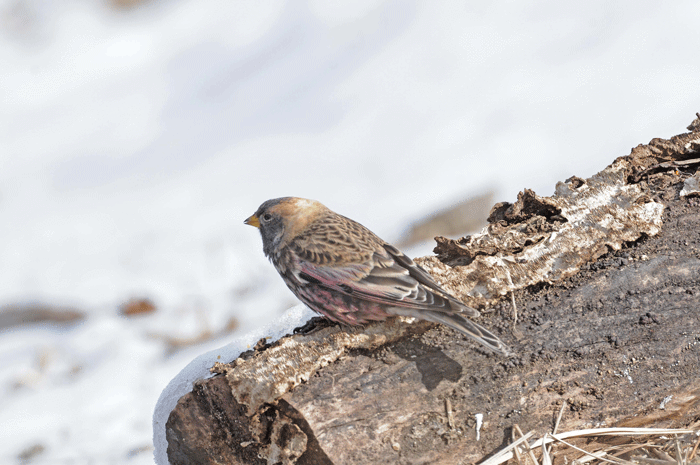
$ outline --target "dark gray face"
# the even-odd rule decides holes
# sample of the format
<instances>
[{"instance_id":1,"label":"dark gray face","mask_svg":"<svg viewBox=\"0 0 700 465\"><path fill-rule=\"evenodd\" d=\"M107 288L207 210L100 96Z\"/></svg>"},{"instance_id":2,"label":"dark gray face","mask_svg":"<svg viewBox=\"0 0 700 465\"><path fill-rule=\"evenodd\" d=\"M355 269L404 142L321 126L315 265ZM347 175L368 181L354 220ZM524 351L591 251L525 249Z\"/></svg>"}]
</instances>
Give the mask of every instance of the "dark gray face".
<instances>
[{"instance_id":1,"label":"dark gray face","mask_svg":"<svg viewBox=\"0 0 700 465\"><path fill-rule=\"evenodd\" d=\"M284 226L281 215L276 212L274 207L288 198L280 198L266 201L259 207L254 216L258 218L260 231L263 243L263 249L264 253L267 257L271 257L272 253L277 247L284 233Z\"/></svg>"}]
</instances>

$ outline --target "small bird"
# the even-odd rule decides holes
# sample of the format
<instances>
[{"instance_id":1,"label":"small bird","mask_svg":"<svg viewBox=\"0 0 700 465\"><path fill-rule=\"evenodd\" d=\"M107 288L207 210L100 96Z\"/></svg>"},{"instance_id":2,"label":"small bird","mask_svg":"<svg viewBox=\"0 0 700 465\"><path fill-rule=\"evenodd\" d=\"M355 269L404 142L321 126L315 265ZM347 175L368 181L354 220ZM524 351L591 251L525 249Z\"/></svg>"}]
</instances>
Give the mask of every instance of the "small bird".
<instances>
[{"instance_id":1,"label":"small bird","mask_svg":"<svg viewBox=\"0 0 700 465\"><path fill-rule=\"evenodd\" d=\"M332 211L317 201L293 197L266 200L244 223L259 228L265 253L292 292L305 304L316 312L336 322L351 325L361 325L371 321L380 321L392 316L401 315L443 324L453 328L473 339L492 351L505 355L511 355L507 346L489 331L465 317L479 317L478 311L464 304L443 290L426 271L397 249L380 238L364 226Z\"/></svg>"}]
</instances>

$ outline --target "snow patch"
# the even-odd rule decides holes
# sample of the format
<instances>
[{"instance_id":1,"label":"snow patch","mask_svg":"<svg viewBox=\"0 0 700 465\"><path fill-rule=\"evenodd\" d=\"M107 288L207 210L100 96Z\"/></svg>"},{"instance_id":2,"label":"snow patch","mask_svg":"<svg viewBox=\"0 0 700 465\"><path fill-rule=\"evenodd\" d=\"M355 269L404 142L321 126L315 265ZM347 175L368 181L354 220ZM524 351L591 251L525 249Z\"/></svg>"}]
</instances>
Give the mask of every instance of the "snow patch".
<instances>
[{"instance_id":1,"label":"snow patch","mask_svg":"<svg viewBox=\"0 0 700 465\"><path fill-rule=\"evenodd\" d=\"M279 319L236 338L230 343L218 349L213 350L197 357L188 364L166 387L161 394L156 405L153 417L154 458L158 465L168 465L165 426L170 413L175 407L179 399L191 390L195 381L211 377L209 370L216 362L226 363L235 359L243 352L253 347L257 341L264 337L270 342L277 340L283 336L291 333L294 328L302 325L315 315L309 308L301 304L287 310Z\"/></svg>"}]
</instances>

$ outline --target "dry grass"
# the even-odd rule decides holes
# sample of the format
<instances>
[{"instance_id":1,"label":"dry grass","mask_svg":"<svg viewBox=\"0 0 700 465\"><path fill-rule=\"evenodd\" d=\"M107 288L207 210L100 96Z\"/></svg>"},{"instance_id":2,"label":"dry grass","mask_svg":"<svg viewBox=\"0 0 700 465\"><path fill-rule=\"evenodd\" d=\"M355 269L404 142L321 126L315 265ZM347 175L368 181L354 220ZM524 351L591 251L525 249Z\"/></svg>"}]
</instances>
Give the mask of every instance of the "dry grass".
<instances>
[{"instance_id":1,"label":"dry grass","mask_svg":"<svg viewBox=\"0 0 700 465\"><path fill-rule=\"evenodd\" d=\"M536 434L532 431L524 435L517 425L513 428L513 442L493 456L478 465L498 465L512 460L519 465L575 465L588 464L595 465L604 464L627 465L700 465L698 450L700 443L700 420L686 429L644 428L608 428L588 429L557 433L564 405L562 405L552 433L547 433L533 442L528 442Z\"/></svg>"},{"instance_id":2,"label":"dry grass","mask_svg":"<svg viewBox=\"0 0 700 465\"><path fill-rule=\"evenodd\" d=\"M638 428L607 428L579 430L556 434L545 433L543 437L531 443L527 441L535 434L532 431L523 436L517 425L514 429L521 437L495 455L480 463L480 465L499 465L512 459L519 465L535 465L570 464L577 465L587 463L594 465L606 463L622 465L700 465L700 461L696 460L700 438L700 430L684 429ZM584 445L578 446L565 439L573 439Z\"/></svg>"}]
</instances>

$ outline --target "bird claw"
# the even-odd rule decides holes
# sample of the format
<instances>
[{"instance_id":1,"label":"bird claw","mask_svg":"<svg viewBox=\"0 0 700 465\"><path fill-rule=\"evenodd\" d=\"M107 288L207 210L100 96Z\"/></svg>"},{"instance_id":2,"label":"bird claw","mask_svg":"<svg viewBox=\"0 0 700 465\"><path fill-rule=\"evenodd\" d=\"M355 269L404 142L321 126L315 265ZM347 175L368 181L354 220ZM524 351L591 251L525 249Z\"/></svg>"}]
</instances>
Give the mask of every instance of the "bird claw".
<instances>
[{"instance_id":1,"label":"bird claw","mask_svg":"<svg viewBox=\"0 0 700 465\"><path fill-rule=\"evenodd\" d=\"M292 334L299 334L306 335L311 334L319 330L332 325L336 323L331 321L326 318L317 316L310 319L303 325L294 329Z\"/></svg>"}]
</instances>

